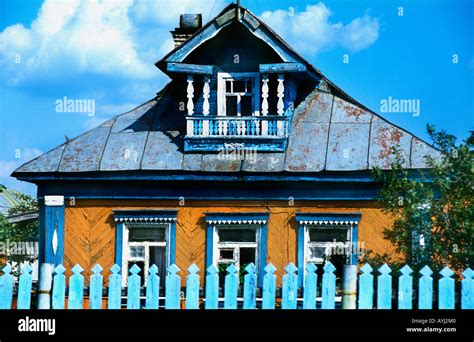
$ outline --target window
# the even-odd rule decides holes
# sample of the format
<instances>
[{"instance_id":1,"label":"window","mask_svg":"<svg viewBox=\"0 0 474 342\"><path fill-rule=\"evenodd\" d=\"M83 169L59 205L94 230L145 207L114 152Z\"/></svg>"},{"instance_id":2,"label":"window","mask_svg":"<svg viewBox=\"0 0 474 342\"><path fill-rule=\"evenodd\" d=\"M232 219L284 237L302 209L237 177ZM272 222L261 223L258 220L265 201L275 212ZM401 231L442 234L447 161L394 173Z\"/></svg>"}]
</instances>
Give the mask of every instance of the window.
<instances>
[{"instance_id":1,"label":"window","mask_svg":"<svg viewBox=\"0 0 474 342\"><path fill-rule=\"evenodd\" d=\"M347 253L347 249L352 250L351 235L352 229L348 226L317 226L313 227L311 226L306 229L307 238L306 249L305 253L306 257L306 263L311 262L318 264L323 264L327 261L330 261L334 264L351 264L351 252Z\"/></svg>"},{"instance_id":2,"label":"window","mask_svg":"<svg viewBox=\"0 0 474 342\"><path fill-rule=\"evenodd\" d=\"M149 267L154 264L158 267L160 282L163 285L166 274L167 264L167 245L168 225L164 224L157 225L143 224L134 224L132 225L125 225L123 243L124 243L123 250L122 268L123 282L125 284L128 271L135 263L141 270L139 274L141 278L141 286L145 285L148 274Z\"/></svg>"},{"instance_id":3,"label":"window","mask_svg":"<svg viewBox=\"0 0 474 342\"><path fill-rule=\"evenodd\" d=\"M245 267L252 262L258 270L258 256L259 254L257 241L259 232L259 228L255 226L242 226L216 226L217 238L215 251L217 260L215 262L218 266L220 278L222 285L226 272L226 268L233 263L239 270L241 275L245 273Z\"/></svg>"},{"instance_id":4,"label":"window","mask_svg":"<svg viewBox=\"0 0 474 342\"><path fill-rule=\"evenodd\" d=\"M255 265L259 284L261 284L263 277L263 269L266 265L267 237L267 222L268 214L262 214L258 213L254 214L245 213L239 214L220 214L210 213L206 215L207 228L206 247L206 263L208 268L212 264L216 265L219 269L220 283L223 287L227 268L230 264L234 264L239 271L240 279L245 273L245 267L252 262Z\"/></svg>"},{"instance_id":5,"label":"window","mask_svg":"<svg viewBox=\"0 0 474 342\"><path fill-rule=\"evenodd\" d=\"M358 223L360 220L360 214L356 213L297 213L296 218L299 224L298 229L298 270L304 270L307 263L311 262L317 264L320 272L323 266L329 260L336 268L336 273L342 271L343 264L356 264L358 252ZM299 272L299 286L302 286L303 282L304 272Z\"/></svg>"},{"instance_id":6,"label":"window","mask_svg":"<svg viewBox=\"0 0 474 342\"><path fill-rule=\"evenodd\" d=\"M221 116L238 117L259 116L260 100L260 79L258 73L218 73L218 115Z\"/></svg>"},{"instance_id":7,"label":"window","mask_svg":"<svg viewBox=\"0 0 474 342\"><path fill-rule=\"evenodd\" d=\"M130 268L135 264L140 268L141 285L145 286L150 266L155 265L158 267L158 275L160 278L160 286L164 287L166 274L168 267L175 262L176 238L176 224L177 210L114 210L114 219L117 223L116 228L115 263L122 267L122 285L126 286Z\"/></svg>"}]
</instances>

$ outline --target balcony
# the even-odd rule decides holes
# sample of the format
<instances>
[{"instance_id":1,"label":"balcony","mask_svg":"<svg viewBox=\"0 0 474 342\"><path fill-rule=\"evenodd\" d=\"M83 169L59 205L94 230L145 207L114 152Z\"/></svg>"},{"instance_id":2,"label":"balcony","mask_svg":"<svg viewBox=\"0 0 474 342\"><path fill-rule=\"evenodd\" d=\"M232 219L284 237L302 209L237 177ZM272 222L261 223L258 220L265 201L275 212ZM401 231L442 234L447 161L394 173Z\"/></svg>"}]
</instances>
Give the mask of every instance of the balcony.
<instances>
[{"instance_id":1,"label":"balcony","mask_svg":"<svg viewBox=\"0 0 474 342\"><path fill-rule=\"evenodd\" d=\"M221 73L216 76L217 86L211 87L211 75L204 75L198 83L203 90L195 102L195 76L187 75L186 134L184 141L184 149L189 152L198 151L224 151L229 144L236 144L245 149L250 149L258 151L281 152L285 150L288 136L289 120L291 116L291 110L287 103L291 102L290 98L285 96L284 74L279 74L274 78L275 82L275 103L274 114L270 113L269 98L269 78L268 74L250 73ZM210 100L211 96L214 100L212 106Z\"/></svg>"},{"instance_id":2,"label":"balcony","mask_svg":"<svg viewBox=\"0 0 474 342\"><path fill-rule=\"evenodd\" d=\"M187 124L187 134L185 138L185 150L190 151L221 151L225 148L225 144L230 142L241 144L246 148L250 148L260 151L284 151L288 128L288 116L232 117L220 117L198 116L186 116Z\"/></svg>"}]
</instances>

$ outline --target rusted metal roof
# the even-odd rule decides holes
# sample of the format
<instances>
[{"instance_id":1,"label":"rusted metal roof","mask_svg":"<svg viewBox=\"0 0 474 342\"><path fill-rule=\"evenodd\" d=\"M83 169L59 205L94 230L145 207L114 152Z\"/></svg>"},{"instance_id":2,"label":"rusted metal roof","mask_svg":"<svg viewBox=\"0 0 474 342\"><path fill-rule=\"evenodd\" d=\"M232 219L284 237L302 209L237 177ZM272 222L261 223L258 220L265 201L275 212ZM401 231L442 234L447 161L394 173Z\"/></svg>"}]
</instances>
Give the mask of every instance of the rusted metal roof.
<instances>
[{"instance_id":1,"label":"rusted metal roof","mask_svg":"<svg viewBox=\"0 0 474 342\"><path fill-rule=\"evenodd\" d=\"M379 116L331 94L315 89L295 110L291 123L288 146L285 152L257 153L254 159L234 160L210 153L183 154L183 140L185 133L184 115L175 108L164 90L160 95L131 111L116 117L85 133L63 144L18 168L13 175L19 177L23 173L59 172L63 173L97 171L124 171L131 170L226 172L303 172L368 170L376 166L388 169L392 160L391 148L398 144L405 158L407 168L417 169L426 167L424 156L428 154L436 158L440 154L437 150L406 131L390 123Z\"/></svg>"},{"instance_id":2,"label":"rusted metal roof","mask_svg":"<svg viewBox=\"0 0 474 342\"><path fill-rule=\"evenodd\" d=\"M285 152L258 152L252 159L234 160L210 153L183 153L183 143L186 132L185 113L179 111L176 105L179 101L173 91L173 82L162 90L156 97L131 111L120 115L77 137L72 139L18 168L12 175L18 177L28 173L61 173L109 171L165 171L274 173L279 172L290 172L351 171L368 170L376 166L388 169L393 158L391 152L393 146L399 145L406 162L405 167L415 169L426 168L424 156L429 155L437 159L439 151L402 129L390 123L353 99L326 78L315 68L301 57L282 39L259 19L255 17L255 22L263 27L273 37L272 44L287 51L321 79L321 83L328 86L314 89L298 106L292 115L287 146ZM188 41L172 51L155 65L163 67L163 63L170 55L182 53L180 49L188 49L192 38L200 35L206 28L215 25L215 21L227 12L234 10L235 5L229 5L214 19L207 24ZM250 19L251 12L241 9Z\"/></svg>"}]
</instances>

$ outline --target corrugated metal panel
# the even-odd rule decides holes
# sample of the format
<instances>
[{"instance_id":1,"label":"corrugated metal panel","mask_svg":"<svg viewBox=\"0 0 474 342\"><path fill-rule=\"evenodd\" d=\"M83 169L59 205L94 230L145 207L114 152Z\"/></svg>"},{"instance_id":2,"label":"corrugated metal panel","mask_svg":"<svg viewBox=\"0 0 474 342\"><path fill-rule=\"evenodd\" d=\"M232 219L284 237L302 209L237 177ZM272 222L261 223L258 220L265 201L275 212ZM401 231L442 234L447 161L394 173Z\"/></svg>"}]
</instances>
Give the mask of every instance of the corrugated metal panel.
<instances>
[{"instance_id":1,"label":"corrugated metal panel","mask_svg":"<svg viewBox=\"0 0 474 342\"><path fill-rule=\"evenodd\" d=\"M137 132L135 133L111 133L108 139L102 158L100 166L100 171L131 170L135 170L140 169L140 164L142 157L147 135L147 132Z\"/></svg>"},{"instance_id":2,"label":"corrugated metal panel","mask_svg":"<svg viewBox=\"0 0 474 342\"><path fill-rule=\"evenodd\" d=\"M405 161L404 167L409 167L411 142L412 136L392 125L386 122L381 121L377 122L372 122L370 142L369 159L369 168L378 167L385 169L389 169L394 159L393 152L393 147L399 144L399 148Z\"/></svg>"},{"instance_id":3,"label":"corrugated metal panel","mask_svg":"<svg viewBox=\"0 0 474 342\"><path fill-rule=\"evenodd\" d=\"M284 165L285 153L259 153L257 152L246 155L248 156L243 160L242 167L242 171L259 172L278 172L283 171Z\"/></svg>"},{"instance_id":4,"label":"corrugated metal panel","mask_svg":"<svg viewBox=\"0 0 474 342\"><path fill-rule=\"evenodd\" d=\"M202 160L201 167L201 171L218 172L235 172L240 171L242 161L239 159L226 159L226 156L222 154L204 154Z\"/></svg>"},{"instance_id":5,"label":"corrugated metal panel","mask_svg":"<svg viewBox=\"0 0 474 342\"><path fill-rule=\"evenodd\" d=\"M66 145L63 144L44 154L37 158L32 161L25 164L16 170L16 172L57 172L58 168L64 149Z\"/></svg>"},{"instance_id":6,"label":"corrugated metal panel","mask_svg":"<svg viewBox=\"0 0 474 342\"><path fill-rule=\"evenodd\" d=\"M411 155L411 168L428 168L425 160L425 155L430 155L432 158L437 159L441 158L441 153L427 144L414 137L412 140Z\"/></svg>"},{"instance_id":7,"label":"corrugated metal panel","mask_svg":"<svg viewBox=\"0 0 474 342\"><path fill-rule=\"evenodd\" d=\"M340 123L332 123L329 132L329 139L327 151L326 170L337 171L343 171L362 170L367 169L368 145L368 141L370 124Z\"/></svg>"},{"instance_id":8,"label":"corrugated metal panel","mask_svg":"<svg viewBox=\"0 0 474 342\"><path fill-rule=\"evenodd\" d=\"M178 170L182 169L183 159L183 154L180 150L176 140L181 140L177 136L177 132L174 132L174 136L169 133L165 134L164 132L150 132L148 138L143 157L142 165L142 169L147 170Z\"/></svg>"},{"instance_id":9,"label":"corrugated metal panel","mask_svg":"<svg viewBox=\"0 0 474 342\"><path fill-rule=\"evenodd\" d=\"M201 168L202 156L203 158L202 154L184 154L183 161L183 170L190 171L199 171Z\"/></svg>"},{"instance_id":10,"label":"corrugated metal panel","mask_svg":"<svg viewBox=\"0 0 474 342\"><path fill-rule=\"evenodd\" d=\"M329 123L295 123L292 133L289 139L286 155L285 166L285 170L297 172L316 172L324 169L325 162Z\"/></svg>"},{"instance_id":11,"label":"corrugated metal panel","mask_svg":"<svg viewBox=\"0 0 474 342\"><path fill-rule=\"evenodd\" d=\"M348 102L339 98L335 97L334 102L332 113L331 122L334 123L370 123L372 114L367 111Z\"/></svg>"},{"instance_id":12,"label":"corrugated metal panel","mask_svg":"<svg viewBox=\"0 0 474 342\"><path fill-rule=\"evenodd\" d=\"M321 92L317 90L311 93L296 109L294 114L293 121L295 123L305 122L307 123L322 122L326 123L330 121L331 116L332 104L334 96L332 94Z\"/></svg>"},{"instance_id":13,"label":"corrugated metal panel","mask_svg":"<svg viewBox=\"0 0 474 342\"><path fill-rule=\"evenodd\" d=\"M94 171L98 171L105 146L111 127L106 125L107 126L100 126L70 141L67 145L63 154L59 167L59 172L71 172Z\"/></svg>"}]
</instances>

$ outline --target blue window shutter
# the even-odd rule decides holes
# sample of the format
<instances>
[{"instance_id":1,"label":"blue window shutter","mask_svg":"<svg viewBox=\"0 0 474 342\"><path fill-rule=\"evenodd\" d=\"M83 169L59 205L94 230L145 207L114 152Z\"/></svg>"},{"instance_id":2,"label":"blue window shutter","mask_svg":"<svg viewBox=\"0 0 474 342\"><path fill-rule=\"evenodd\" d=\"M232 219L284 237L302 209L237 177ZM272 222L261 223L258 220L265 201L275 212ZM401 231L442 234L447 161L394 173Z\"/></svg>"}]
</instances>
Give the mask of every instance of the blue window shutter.
<instances>
[{"instance_id":1,"label":"blue window shutter","mask_svg":"<svg viewBox=\"0 0 474 342\"><path fill-rule=\"evenodd\" d=\"M116 228L116 241L115 246L116 250L115 255L115 262L118 266L122 267L122 257L123 237L123 223L117 223Z\"/></svg>"},{"instance_id":2,"label":"blue window shutter","mask_svg":"<svg viewBox=\"0 0 474 342\"><path fill-rule=\"evenodd\" d=\"M303 285L303 277L305 268L304 255L304 238L305 240L304 233L304 226L300 224L298 227L297 238L297 255L298 261L297 259L298 267L298 287L302 287Z\"/></svg>"},{"instance_id":3,"label":"blue window shutter","mask_svg":"<svg viewBox=\"0 0 474 342\"><path fill-rule=\"evenodd\" d=\"M169 234L169 249L170 253L169 258L169 265L171 265L175 263L176 257L176 221L172 221L169 228L170 229Z\"/></svg>"},{"instance_id":4,"label":"blue window shutter","mask_svg":"<svg viewBox=\"0 0 474 342\"><path fill-rule=\"evenodd\" d=\"M260 238L260 258L259 262L258 279L258 284L259 286L263 286L263 277L265 273L265 269L267 262L267 255L268 233L268 221L261 227Z\"/></svg>"},{"instance_id":5,"label":"blue window shutter","mask_svg":"<svg viewBox=\"0 0 474 342\"><path fill-rule=\"evenodd\" d=\"M208 224L206 230L206 270L213 262L213 249L214 239L213 235L214 235L213 229L213 225L212 224Z\"/></svg>"},{"instance_id":6,"label":"blue window shutter","mask_svg":"<svg viewBox=\"0 0 474 342\"><path fill-rule=\"evenodd\" d=\"M353 265L357 265L358 261L358 254L354 252L356 247L358 252L359 251L358 244L358 224L354 224L352 230L352 241L351 256L351 260Z\"/></svg>"}]
</instances>

